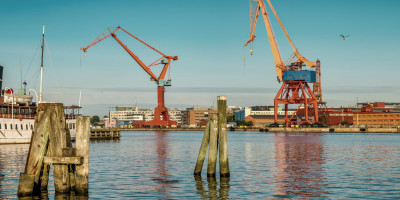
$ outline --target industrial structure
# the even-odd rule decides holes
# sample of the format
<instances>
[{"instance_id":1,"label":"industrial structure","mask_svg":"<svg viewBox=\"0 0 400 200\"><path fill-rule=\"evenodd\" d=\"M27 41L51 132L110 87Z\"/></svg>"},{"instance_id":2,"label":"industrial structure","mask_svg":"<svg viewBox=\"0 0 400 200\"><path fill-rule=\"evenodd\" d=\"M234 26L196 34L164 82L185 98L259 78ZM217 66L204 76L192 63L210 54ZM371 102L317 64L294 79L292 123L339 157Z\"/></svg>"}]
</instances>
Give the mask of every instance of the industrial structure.
<instances>
[{"instance_id":1,"label":"industrial structure","mask_svg":"<svg viewBox=\"0 0 400 200\"><path fill-rule=\"evenodd\" d=\"M91 47L103 40L111 36L117 41L146 72L150 76L150 80L155 81L157 88L158 105L155 109L154 114L154 119L146 123L147 126L164 126L177 125L177 122L170 120L168 113L168 110L165 106L164 102L164 98L165 86L171 86L171 79L164 80L167 72L170 68L170 64L171 60L178 60L178 56L167 56L130 33L122 28L118 26L119 27L109 27L101 34L91 43L86 47L80 48L85 52ZM158 59L148 66L133 53L115 34L120 29L135 39L161 55L163 56ZM164 65L164 66L158 78L149 68L160 64Z\"/></svg>"},{"instance_id":2,"label":"industrial structure","mask_svg":"<svg viewBox=\"0 0 400 200\"><path fill-rule=\"evenodd\" d=\"M263 0L250 0L250 12L251 26L250 39L243 45L245 46L254 41L255 37L256 37L254 33L260 11L264 19L268 37L272 51L278 82L283 82L281 87L274 100L275 114L275 122L278 123L278 108L279 104L284 104L285 110L285 124L288 125L293 124L318 123L319 119L318 106L318 102L322 102L322 96L320 80L321 76L320 71L320 61L314 62L308 60L300 54L294 45L270 1L271 0L267 0L270 7L281 27L292 47L295 52L283 63L278 46L268 17L268 13ZM292 104L299 104L299 105L295 112L289 117L288 110L288 106ZM296 118L296 113L301 109L303 109L305 113L303 119ZM312 91L308 83L314 83L314 87ZM306 69L306 65L310 68L317 68L316 70ZM252 48L249 52L253 53Z\"/></svg>"}]
</instances>

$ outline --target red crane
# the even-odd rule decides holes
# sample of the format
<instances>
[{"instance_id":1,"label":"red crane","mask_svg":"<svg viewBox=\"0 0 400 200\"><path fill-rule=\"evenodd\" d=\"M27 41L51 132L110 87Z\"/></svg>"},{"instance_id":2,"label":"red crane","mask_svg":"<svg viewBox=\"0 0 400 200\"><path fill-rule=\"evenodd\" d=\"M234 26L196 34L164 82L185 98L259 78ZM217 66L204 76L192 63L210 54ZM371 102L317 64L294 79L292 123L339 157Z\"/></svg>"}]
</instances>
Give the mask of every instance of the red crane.
<instances>
[{"instance_id":1,"label":"red crane","mask_svg":"<svg viewBox=\"0 0 400 200\"><path fill-rule=\"evenodd\" d=\"M155 109L154 115L154 119L145 123L145 125L152 126L166 126L177 125L177 122L170 120L169 117L168 110L165 106L164 102L164 98L165 86L171 86L171 80L164 80L166 74L170 66L171 60L178 60L178 56L168 56L159 51L138 38L122 28L118 26L119 27L109 27L102 33L92 42L86 47L81 48L85 53L91 47L110 36L112 36L141 67L150 75L150 79L156 82L157 86L158 105ZM115 33L119 30L123 31L135 39L142 43L162 56L151 64L147 66L118 38ZM155 66L163 63L164 66L158 78L150 69L150 67Z\"/></svg>"}]
</instances>

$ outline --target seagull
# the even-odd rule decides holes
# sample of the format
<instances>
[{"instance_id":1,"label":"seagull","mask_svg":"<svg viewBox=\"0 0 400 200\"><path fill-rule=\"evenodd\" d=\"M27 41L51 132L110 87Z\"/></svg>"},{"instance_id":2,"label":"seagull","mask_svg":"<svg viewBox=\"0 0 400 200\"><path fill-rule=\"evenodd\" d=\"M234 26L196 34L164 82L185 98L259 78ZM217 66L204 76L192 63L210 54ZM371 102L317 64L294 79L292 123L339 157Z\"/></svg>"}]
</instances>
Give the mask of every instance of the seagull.
<instances>
[{"instance_id":1,"label":"seagull","mask_svg":"<svg viewBox=\"0 0 400 200\"><path fill-rule=\"evenodd\" d=\"M348 40L346 39L350 36L349 35L345 36L343 35L339 35L344 39L342 40Z\"/></svg>"}]
</instances>

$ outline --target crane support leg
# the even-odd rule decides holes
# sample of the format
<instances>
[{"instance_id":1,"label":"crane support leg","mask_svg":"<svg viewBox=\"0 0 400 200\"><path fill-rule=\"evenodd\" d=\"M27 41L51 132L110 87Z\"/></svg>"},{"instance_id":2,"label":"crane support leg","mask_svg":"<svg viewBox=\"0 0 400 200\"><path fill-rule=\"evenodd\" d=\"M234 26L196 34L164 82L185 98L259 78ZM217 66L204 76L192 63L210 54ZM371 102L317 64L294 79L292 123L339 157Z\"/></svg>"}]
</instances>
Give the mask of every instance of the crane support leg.
<instances>
[{"instance_id":1,"label":"crane support leg","mask_svg":"<svg viewBox=\"0 0 400 200\"><path fill-rule=\"evenodd\" d=\"M146 122L145 126L146 125L151 126L166 126L177 125L177 122L173 121L169 119L168 109L165 107L164 100L164 94L165 90L164 86L158 86L157 88L158 104L154 112L154 119L150 121ZM162 120L161 118L162 115Z\"/></svg>"},{"instance_id":2,"label":"crane support leg","mask_svg":"<svg viewBox=\"0 0 400 200\"><path fill-rule=\"evenodd\" d=\"M279 104L284 104L285 114L284 121L287 127L294 123L300 124L309 123L309 124L314 123L319 123L318 110L318 102L313 92L305 81L284 81L279 91L274 100L275 113L275 123L278 123L278 108ZM295 104L299 105L303 104L305 106L302 108L298 108L289 120L288 113L288 107L289 103L290 105ZM293 115L297 115L297 122L292 121Z\"/></svg>"}]
</instances>

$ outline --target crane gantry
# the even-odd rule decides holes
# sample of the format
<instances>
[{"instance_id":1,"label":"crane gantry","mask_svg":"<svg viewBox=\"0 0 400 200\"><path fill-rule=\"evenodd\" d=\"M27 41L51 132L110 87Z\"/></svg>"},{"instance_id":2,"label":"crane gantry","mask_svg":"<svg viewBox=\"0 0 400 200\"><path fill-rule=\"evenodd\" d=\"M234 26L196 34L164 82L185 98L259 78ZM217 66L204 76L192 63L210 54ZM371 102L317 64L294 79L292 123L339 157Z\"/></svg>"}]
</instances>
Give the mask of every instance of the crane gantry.
<instances>
[{"instance_id":1,"label":"crane gantry","mask_svg":"<svg viewBox=\"0 0 400 200\"><path fill-rule=\"evenodd\" d=\"M145 123L145 125L152 126L164 126L177 125L177 122L170 120L169 117L168 110L165 106L164 102L164 98L165 86L171 86L171 80L164 80L165 76L167 72L170 67L171 60L178 60L178 56L168 56L141 40L124 29L119 26L117 27L109 27L104 31L92 42L86 47L81 48L85 53L91 47L109 37L112 36L126 51L140 66L150 77L150 79L156 83L157 87L157 92L158 104L154 112L154 119ZM148 66L133 53L115 34L118 30L122 30L130 36L151 49L161 55L161 57ZM164 65L158 77L149 68L160 64Z\"/></svg>"},{"instance_id":2,"label":"crane gantry","mask_svg":"<svg viewBox=\"0 0 400 200\"><path fill-rule=\"evenodd\" d=\"M285 104L285 122L287 126L293 123L292 119L296 116L302 105L304 105L304 120L301 119L297 119L297 123L301 124L306 123L318 123L318 104L322 97L320 85L320 61L314 62L308 60L298 52L276 12L270 0L267 1L280 26L294 51L292 55L286 62L283 62L271 25L266 8L263 0L249 0L250 4L250 8L251 28L249 40L243 45L246 46L255 40L255 30L260 11L263 17L275 64L275 69L278 81L283 82L279 91L274 100L275 118L275 123L277 123L277 113L279 104ZM288 115L288 104L300 104L297 109L289 119ZM305 66L318 69L315 71L302 69ZM314 92L309 88L308 83L314 83ZM257 3L253 11L253 2ZM318 100L314 93L318 93ZM296 56L297 60L293 61ZM311 111L311 115L309 115L309 111Z\"/></svg>"}]
</instances>

